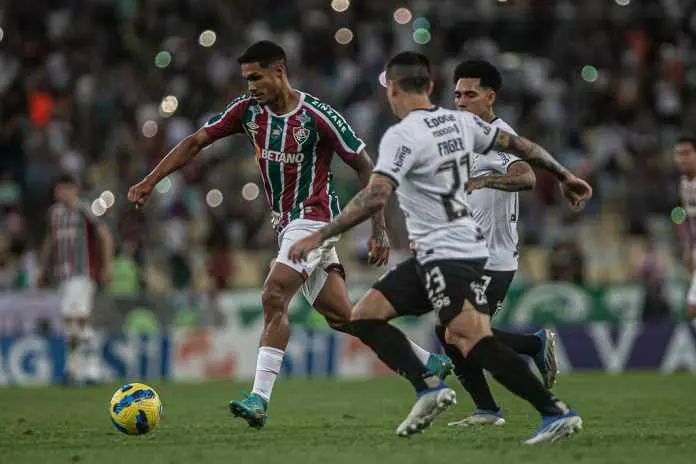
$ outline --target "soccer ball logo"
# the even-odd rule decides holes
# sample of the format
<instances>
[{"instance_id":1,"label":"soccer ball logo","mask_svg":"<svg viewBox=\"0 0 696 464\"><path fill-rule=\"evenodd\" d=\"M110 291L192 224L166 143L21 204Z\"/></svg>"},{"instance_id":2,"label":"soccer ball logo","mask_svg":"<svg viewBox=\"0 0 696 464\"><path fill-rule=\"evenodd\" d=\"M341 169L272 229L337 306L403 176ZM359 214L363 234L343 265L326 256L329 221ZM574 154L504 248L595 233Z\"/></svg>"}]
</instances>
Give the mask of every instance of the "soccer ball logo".
<instances>
[{"instance_id":1,"label":"soccer ball logo","mask_svg":"<svg viewBox=\"0 0 696 464\"><path fill-rule=\"evenodd\" d=\"M145 434L151 432L158 424L163 413L162 405L159 396L154 389L144 384L138 383L132 383L120 387L114 394L111 400L109 410L113 425L120 431L126 434L135 435Z\"/></svg>"}]
</instances>

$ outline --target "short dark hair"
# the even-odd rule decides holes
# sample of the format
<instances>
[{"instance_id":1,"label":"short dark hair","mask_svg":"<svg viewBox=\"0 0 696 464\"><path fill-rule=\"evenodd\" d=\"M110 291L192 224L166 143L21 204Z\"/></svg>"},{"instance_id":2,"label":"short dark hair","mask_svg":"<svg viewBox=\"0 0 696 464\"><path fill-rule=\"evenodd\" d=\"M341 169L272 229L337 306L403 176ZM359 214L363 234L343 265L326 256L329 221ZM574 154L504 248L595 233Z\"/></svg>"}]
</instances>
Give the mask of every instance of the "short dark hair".
<instances>
[{"instance_id":1,"label":"short dark hair","mask_svg":"<svg viewBox=\"0 0 696 464\"><path fill-rule=\"evenodd\" d=\"M480 86L491 89L497 92L502 86L502 78L500 72L494 65L487 61L483 60L467 60L457 65L454 72L453 81L455 85L459 79L468 78L480 79Z\"/></svg>"},{"instance_id":2,"label":"short dark hair","mask_svg":"<svg viewBox=\"0 0 696 464\"><path fill-rule=\"evenodd\" d=\"M272 64L280 63L287 67L287 59L283 48L274 42L266 40L262 40L253 44L246 49L243 54L239 56L237 60L239 64L258 63L260 66L265 68Z\"/></svg>"},{"instance_id":3,"label":"short dark hair","mask_svg":"<svg viewBox=\"0 0 696 464\"><path fill-rule=\"evenodd\" d=\"M406 51L393 56L387 63L385 68L386 74L386 79L396 81L403 90L410 93L426 93L431 80L431 68L429 60L425 55L416 52Z\"/></svg>"},{"instance_id":4,"label":"short dark hair","mask_svg":"<svg viewBox=\"0 0 696 464\"><path fill-rule=\"evenodd\" d=\"M76 178L71 174L67 173L61 173L55 180L55 185L62 184L72 184L76 186L78 186L78 182Z\"/></svg>"},{"instance_id":5,"label":"short dark hair","mask_svg":"<svg viewBox=\"0 0 696 464\"><path fill-rule=\"evenodd\" d=\"M675 144L686 143L687 143L691 144L692 148L696 150L696 137L689 135L682 135L677 138Z\"/></svg>"}]
</instances>

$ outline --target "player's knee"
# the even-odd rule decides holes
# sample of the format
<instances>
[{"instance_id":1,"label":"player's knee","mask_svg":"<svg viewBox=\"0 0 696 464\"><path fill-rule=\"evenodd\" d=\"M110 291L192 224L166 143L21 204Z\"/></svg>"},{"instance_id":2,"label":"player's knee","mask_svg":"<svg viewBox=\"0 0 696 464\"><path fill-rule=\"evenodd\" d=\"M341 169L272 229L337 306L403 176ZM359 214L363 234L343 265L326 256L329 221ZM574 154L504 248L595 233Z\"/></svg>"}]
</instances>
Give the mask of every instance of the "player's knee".
<instances>
[{"instance_id":1,"label":"player's knee","mask_svg":"<svg viewBox=\"0 0 696 464\"><path fill-rule=\"evenodd\" d=\"M397 315L395 310L385 297L380 293L371 289L352 309L350 317L351 321L362 320L383 320L388 321Z\"/></svg>"},{"instance_id":2,"label":"player's knee","mask_svg":"<svg viewBox=\"0 0 696 464\"><path fill-rule=\"evenodd\" d=\"M264 286L261 299L264 311L267 317L277 314L282 314L287 312L286 309L291 296L285 287L280 283L272 281L267 281Z\"/></svg>"}]
</instances>

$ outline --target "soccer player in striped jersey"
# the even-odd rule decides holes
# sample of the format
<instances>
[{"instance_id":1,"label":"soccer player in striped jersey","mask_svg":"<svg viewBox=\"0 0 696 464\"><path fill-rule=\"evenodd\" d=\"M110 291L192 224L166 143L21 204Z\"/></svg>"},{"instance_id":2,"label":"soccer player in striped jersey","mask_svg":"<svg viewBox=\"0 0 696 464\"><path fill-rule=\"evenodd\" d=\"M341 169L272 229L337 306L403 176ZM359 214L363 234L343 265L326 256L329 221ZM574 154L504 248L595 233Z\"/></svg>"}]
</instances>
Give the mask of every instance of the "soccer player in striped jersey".
<instances>
[{"instance_id":1,"label":"soccer player in striped jersey","mask_svg":"<svg viewBox=\"0 0 696 464\"><path fill-rule=\"evenodd\" d=\"M680 195L682 206L686 212L686 216L688 239L685 247L684 260L686 268L692 275L691 282L687 296L687 317L691 319L696 318L696 272L694 269L694 254L696 251L694 244L696 241L696 138L688 137L681 137L677 141L674 147L674 155L675 163L682 176L680 182Z\"/></svg>"},{"instance_id":2,"label":"soccer player in striped jersey","mask_svg":"<svg viewBox=\"0 0 696 464\"><path fill-rule=\"evenodd\" d=\"M263 287L262 300L265 316L252 392L246 399L229 402L232 413L245 419L250 426L259 428L265 425L267 407L275 380L280 370L289 333L287 309L290 300L300 288L304 296L326 319L332 328L341 331L350 320L351 307L344 281L344 272L334 247L338 237L326 241L304 262L296 263L288 259L288 249L296 242L322 227L340 213L339 199L334 187L330 165L334 153L355 170L362 185L367 185L373 166L364 144L344 118L332 107L309 94L293 89L288 81L286 57L282 48L273 42L261 41L250 46L238 60L243 78L247 81L249 93L232 101L224 111L210 119L202 128L179 143L154 169L144 180L130 189L128 196L130 201L142 204L149 196L157 182L189 161L206 146L221 138L234 134L244 134L253 146L277 237L279 252ZM373 230L368 243L371 264L382 265L388 261L389 245L383 215L381 211L372 221ZM451 369L451 361L444 356L429 353L413 343L413 350L424 363L444 377Z\"/></svg>"},{"instance_id":3,"label":"soccer player in striped jersey","mask_svg":"<svg viewBox=\"0 0 696 464\"><path fill-rule=\"evenodd\" d=\"M533 189L535 182L534 172L528 163L512 153L498 151L485 156L475 155L472 165L472 176L467 185L474 217L481 227L486 238L489 254L485 269L488 282L486 293L492 318L501 307L518 267L519 256L517 224L519 220L519 191ZM460 63L455 69L453 79L455 86L454 99L458 110L471 112L492 126L516 134L508 124L496 115L494 109L497 93L502 85L502 77L495 66L485 60L470 60ZM472 415L449 424L455 426L488 425L504 425L505 421L501 409L495 401L480 366L476 365L460 355L455 347L446 345L443 326L439 326L436 331L449 357L454 360L456 375L474 401L476 409ZM557 366L555 355L555 334L546 328L533 334L514 333L492 328L494 335L502 342L520 354L529 356L533 359L543 378L545 387L550 388L555 381Z\"/></svg>"},{"instance_id":4,"label":"soccer player in striped jersey","mask_svg":"<svg viewBox=\"0 0 696 464\"><path fill-rule=\"evenodd\" d=\"M52 261L53 278L58 284L61 301L61 311L65 322L66 338L66 362L65 379L67 383L96 383L100 381L99 357L97 351L94 331L89 322L97 281L104 284L109 282L111 278L113 254L113 240L108 227L92 214L88 205L79 198L79 188L76 180L68 175L63 175L55 183L53 193L55 202L50 208L48 214L48 227L41 254L38 279L39 285L45 284L48 279L48 264Z\"/></svg>"}]
</instances>

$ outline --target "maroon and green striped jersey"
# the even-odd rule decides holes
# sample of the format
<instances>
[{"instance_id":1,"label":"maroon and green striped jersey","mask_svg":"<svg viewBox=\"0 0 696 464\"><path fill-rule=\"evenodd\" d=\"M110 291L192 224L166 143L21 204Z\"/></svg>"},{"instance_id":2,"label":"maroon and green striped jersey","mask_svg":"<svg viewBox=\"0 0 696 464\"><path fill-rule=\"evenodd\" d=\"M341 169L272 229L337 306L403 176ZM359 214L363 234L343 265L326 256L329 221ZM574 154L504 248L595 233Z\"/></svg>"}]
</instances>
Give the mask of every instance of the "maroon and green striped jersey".
<instances>
[{"instance_id":1,"label":"maroon and green striped jersey","mask_svg":"<svg viewBox=\"0 0 696 464\"><path fill-rule=\"evenodd\" d=\"M96 228L99 222L98 218L92 214L87 203L79 202L73 209L61 203L56 203L48 209L48 224L53 246L52 251L54 275L60 281L76 276L88 276L96 279L97 263L97 251Z\"/></svg>"},{"instance_id":2,"label":"maroon and green striped jersey","mask_svg":"<svg viewBox=\"0 0 696 464\"><path fill-rule=\"evenodd\" d=\"M301 218L327 222L340 213L339 199L334 187L330 166L334 152L347 161L356 158L366 145L356 135L343 116L329 105L306 93L299 92L300 99L294 110L278 116L266 105L260 105L250 95L243 95L234 100L220 113L211 118L203 127L213 141L232 134L245 133L253 146L260 171L267 200L272 211L274 227L279 230L292 220Z\"/></svg>"}]
</instances>

